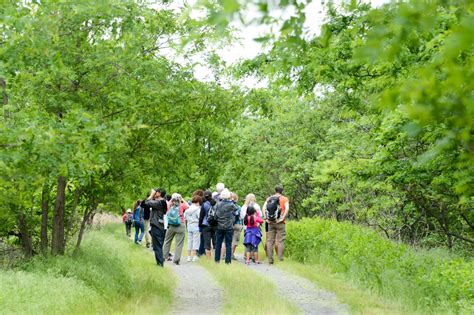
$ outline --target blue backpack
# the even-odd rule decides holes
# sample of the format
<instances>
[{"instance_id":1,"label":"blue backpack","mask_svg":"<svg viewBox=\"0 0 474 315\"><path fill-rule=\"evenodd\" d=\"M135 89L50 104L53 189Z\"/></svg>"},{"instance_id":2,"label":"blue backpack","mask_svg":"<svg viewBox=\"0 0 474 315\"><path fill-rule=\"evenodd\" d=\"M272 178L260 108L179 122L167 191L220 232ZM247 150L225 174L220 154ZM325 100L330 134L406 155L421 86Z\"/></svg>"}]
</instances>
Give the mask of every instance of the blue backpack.
<instances>
[{"instance_id":1,"label":"blue backpack","mask_svg":"<svg viewBox=\"0 0 474 315\"><path fill-rule=\"evenodd\" d=\"M180 215L180 206L178 205L173 205L167 214L168 222L168 224L175 227L180 226L181 222Z\"/></svg>"}]
</instances>

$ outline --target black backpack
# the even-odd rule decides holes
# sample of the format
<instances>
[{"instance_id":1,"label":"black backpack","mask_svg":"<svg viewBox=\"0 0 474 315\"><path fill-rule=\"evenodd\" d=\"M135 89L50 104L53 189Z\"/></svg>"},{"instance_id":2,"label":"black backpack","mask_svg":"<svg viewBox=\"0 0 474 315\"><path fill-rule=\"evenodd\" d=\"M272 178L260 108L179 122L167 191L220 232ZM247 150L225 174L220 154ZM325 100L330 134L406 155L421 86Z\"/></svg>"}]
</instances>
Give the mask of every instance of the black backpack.
<instances>
[{"instance_id":1,"label":"black backpack","mask_svg":"<svg viewBox=\"0 0 474 315\"><path fill-rule=\"evenodd\" d=\"M266 206L266 217L268 221L273 222L280 218L281 213L280 204L280 200L279 196L271 196L268 200Z\"/></svg>"},{"instance_id":2,"label":"black backpack","mask_svg":"<svg viewBox=\"0 0 474 315\"><path fill-rule=\"evenodd\" d=\"M207 219L209 226L214 227L216 227L218 223L217 214L215 206L211 206L208 211L208 217Z\"/></svg>"}]
</instances>

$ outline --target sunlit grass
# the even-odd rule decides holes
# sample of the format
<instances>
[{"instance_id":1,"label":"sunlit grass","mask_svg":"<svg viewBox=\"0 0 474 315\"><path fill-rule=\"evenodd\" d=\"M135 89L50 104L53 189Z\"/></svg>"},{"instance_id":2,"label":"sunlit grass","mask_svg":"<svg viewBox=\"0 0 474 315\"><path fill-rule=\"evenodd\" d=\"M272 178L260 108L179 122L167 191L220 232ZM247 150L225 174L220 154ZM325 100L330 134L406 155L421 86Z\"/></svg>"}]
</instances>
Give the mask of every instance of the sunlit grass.
<instances>
[{"instance_id":1,"label":"sunlit grass","mask_svg":"<svg viewBox=\"0 0 474 315\"><path fill-rule=\"evenodd\" d=\"M241 263L232 262L229 266L223 263L217 264L215 262L202 259L201 263L215 278L219 284L224 288L224 303L223 314L294 314L298 313L298 309L283 297L278 295L274 284L269 280L257 274Z\"/></svg>"},{"instance_id":2,"label":"sunlit grass","mask_svg":"<svg viewBox=\"0 0 474 315\"><path fill-rule=\"evenodd\" d=\"M4 271L0 272L0 308L2 313L9 314L57 314L61 313L76 314L108 314L113 313L127 314L150 313L159 309L161 313L166 313L170 309L173 297L174 281L172 273L157 267L153 256L128 240L122 231L123 226L115 225L108 225L101 230L87 233L81 250L76 258L69 255L56 257L38 258L16 270Z\"/></svg>"}]
</instances>

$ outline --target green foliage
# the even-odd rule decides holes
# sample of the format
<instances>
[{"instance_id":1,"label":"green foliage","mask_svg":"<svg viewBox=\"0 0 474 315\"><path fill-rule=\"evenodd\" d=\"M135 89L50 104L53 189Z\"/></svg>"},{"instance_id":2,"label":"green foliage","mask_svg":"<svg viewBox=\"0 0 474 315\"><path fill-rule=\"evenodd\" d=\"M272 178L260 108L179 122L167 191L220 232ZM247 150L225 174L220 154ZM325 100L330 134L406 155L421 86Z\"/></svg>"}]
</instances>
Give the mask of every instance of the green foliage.
<instances>
[{"instance_id":1,"label":"green foliage","mask_svg":"<svg viewBox=\"0 0 474 315\"><path fill-rule=\"evenodd\" d=\"M45 258L37 257L27 264L17 270L3 271L0 274L1 281L0 286L2 293L0 304L3 312L11 314L45 314L71 312L80 314L120 312L133 313L140 310L138 306L153 297L153 307L159 307L164 313L170 306L173 293L173 280L172 275L156 266L153 255L149 255L129 241L122 232L123 226L115 225L108 225L105 229L88 233L80 253L75 257L70 256L50 257ZM128 299L134 303L127 303Z\"/></svg>"},{"instance_id":2,"label":"green foliage","mask_svg":"<svg viewBox=\"0 0 474 315\"><path fill-rule=\"evenodd\" d=\"M379 236L376 232L347 223L339 223L333 220L313 219L305 219L299 222L289 222L287 228L287 240L285 246L288 256L296 260L307 263L319 263L328 268L333 272L344 274L356 282L366 287L376 290L386 296L400 299L420 310L427 309L434 311L448 311L458 313L468 313L474 309L474 262L438 252L418 252L405 245L393 242Z\"/></svg>"}]
</instances>

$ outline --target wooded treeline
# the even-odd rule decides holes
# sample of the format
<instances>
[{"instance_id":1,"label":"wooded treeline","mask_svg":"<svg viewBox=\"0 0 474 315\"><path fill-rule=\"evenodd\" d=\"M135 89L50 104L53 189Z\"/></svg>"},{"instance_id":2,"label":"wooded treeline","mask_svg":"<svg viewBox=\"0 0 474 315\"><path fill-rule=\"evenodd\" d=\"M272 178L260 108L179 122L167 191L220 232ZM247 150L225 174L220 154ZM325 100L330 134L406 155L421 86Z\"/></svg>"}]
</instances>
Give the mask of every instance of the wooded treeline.
<instances>
[{"instance_id":1,"label":"wooded treeline","mask_svg":"<svg viewBox=\"0 0 474 315\"><path fill-rule=\"evenodd\" d=\"M208 60L224 81L224 70L239 78L251 75L269 80L268 88L246 89L231 84L205 83L194 79L193 68L170 61L163 52L179 41L186 55L208 51L214 42L228 35L228 23L252 5L262 14L259 23L272 23L271 6L259 1L208 2L203 8L209 12L208 19L179 18L178 12L129 1L91 2L12 2L0 8L0 87L3 92L0 125L0 238L17 237L27 256L41 252L64 253L66 243L85 228L85 224L98 209L114 211L130 207L134 199L146 196L148 187L160 186L189 195L196 187L207 188L221 180L242 197L253 191L261 204L277 183L282 183L291 201L291 218L330 217L371 226L392 239L429 247L444 246L472 253L474 241L474 153L473 34L474 30L473 4L468 1L416 1L385 5L376 9L354 2L338 7L329 4L327 17L320 34L307 34L304 28L306 1L277 1L272 5L281 9L292 7L294 14L280 24L280 33L258 38L271 49L229 70L211 53Z\"/></svg>"}]
</instances>

